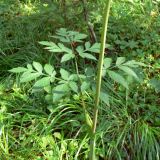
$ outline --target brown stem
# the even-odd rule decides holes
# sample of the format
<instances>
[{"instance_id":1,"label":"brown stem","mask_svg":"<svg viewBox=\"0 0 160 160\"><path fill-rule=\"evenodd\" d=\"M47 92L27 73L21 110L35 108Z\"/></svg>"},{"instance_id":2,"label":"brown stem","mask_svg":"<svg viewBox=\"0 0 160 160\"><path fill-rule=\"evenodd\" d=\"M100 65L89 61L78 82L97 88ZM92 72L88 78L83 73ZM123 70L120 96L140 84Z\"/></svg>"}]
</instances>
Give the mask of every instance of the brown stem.
<instances>
[{"instance_id":1,"label":"brown stem","mask_svg":"<svg viewBox=\"0 0 160 160\"><path fill-rule=\"evenodd\" d=\"M95 34L93 26L89 21L89 16L88 11L86 5L87 7L87 1L85 0L81 0L83 5L83 10L84 18L87 24L90 35L91 42L93 43L97 42L96 34Z\"/></svg>"}]
</instances>

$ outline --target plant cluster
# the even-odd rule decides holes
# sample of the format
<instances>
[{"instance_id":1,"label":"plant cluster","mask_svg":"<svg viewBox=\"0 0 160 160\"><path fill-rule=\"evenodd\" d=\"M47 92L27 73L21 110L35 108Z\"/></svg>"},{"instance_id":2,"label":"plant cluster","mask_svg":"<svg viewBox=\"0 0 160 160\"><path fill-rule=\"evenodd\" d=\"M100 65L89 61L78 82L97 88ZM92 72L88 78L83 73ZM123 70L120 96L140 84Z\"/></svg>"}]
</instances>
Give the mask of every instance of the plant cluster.
<instances>
[{"instance_id":1,"label":"plant cluster","mask_svg":"<svg viewBox=\"0 0 160 160\"><path fill-rule=\"evenodd\" d=\"M14 159L21 160L26 159L71 160L88 159L90 150L90 142L92 134L95 100L97 67L100 48L101 43L99 43L102 23L102 11L106 3L105 0L88 1L74 0L73 1L65 0L57 1L25 0L1 0L0 4L0 110L0 159ZM104 45L105 51L102 68L102 85L100 95L100 99L98 120L96 132L94 136L96 143L94 147L97 159L123 159L139 160L148 159L153 160L160 159L160 127L160 112L159 108L160 102L160 84L159 37L159 29L160 25L159 12L160 7L158 0L151 1L151 0L142 1L138 0L127 1L115 1L112 2L110 14L107 41ZM93 41L92 33L96 34L96 42Z\"/></svg>"}]
</instances>

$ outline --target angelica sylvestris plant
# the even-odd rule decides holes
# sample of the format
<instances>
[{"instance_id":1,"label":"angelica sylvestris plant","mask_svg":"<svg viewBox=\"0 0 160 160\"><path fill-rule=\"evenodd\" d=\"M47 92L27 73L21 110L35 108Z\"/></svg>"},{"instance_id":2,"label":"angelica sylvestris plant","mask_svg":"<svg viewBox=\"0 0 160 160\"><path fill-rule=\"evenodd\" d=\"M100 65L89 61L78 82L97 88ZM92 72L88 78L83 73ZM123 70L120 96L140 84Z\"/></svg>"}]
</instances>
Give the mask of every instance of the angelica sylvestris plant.
<instances>
[{"instance_id":1,"label":"angelica sylvestris plant","mask_svg":"<svg viewBox=\"0 0 160 160\"><path fill-rule=\"evenodd\" d=\"M93 97L96 89L95 76L96 75L94 66L97 64L97 57L99 53L100 47L100 43L91 44L90 42L86 41L87 36L88 35L73 31L69 31L64 28L60 28L62 29L57 30L56 35L52 37L60 43L45 41L38 42L45 47L45 49L52 53L53 57L55 53L55 55L59 57L60 68L49 63L43 65L38 62L34 62L31 64L29 64L25 67L19 67L11 69L10 72L20 74L20 83L32 82L33 84L32 91L35 92L44 91L46 95L45 98L47 102L52 104L57 103L64 100L66 97L70 98L74 95L80 96L83 102L83 108L86 120L86 123L89 127L89 134L93 126L93 123L89 114L87 106L85 105L85 101L82 96L88 93ZM139 66L144 64L134 61L135 60L126 61L125 57L119 57L114 61L110 58L104 58L104 63L102 66L102 75L106 80L106 78L112 80L112 82L119 84L123 86L127 89L130 89L126 80L125 81L126 76L131 76L138 80L138 78L133 69ZM108 105L109 105L109 95L104 88L100 93L100 101ZM82 67L81 62L85 65ZM70 65L72 67L66 67Z\"/></svg>"},{"instance_id":2,"label":"angelica sylvestris plant","mask_svg":"<svg viewBox=\"0 0 160 160\"><path fill-rule=\"evenodd\" d=\"M75 68L75 72L71 73L69 69L59 68L59 70L55 70L54 66L50 64L46 64L43 66L38 62L33 62L32 64L28 64L26 68L24 67L19 67L11 69L10 72L21 73L20 80L22 83L31 81L35 82L33 86L34 92L37 89L43 89L48 92L47 97L52 97L52 102L55 102L59 100L69 92L73 92L76 94L86 91L90 89L95 89L95 85L94 81L95 77L95 68L92 67L92 65L88 67L88 65L84 66L84 73L79 73L79 61L82 60L87 59L96 63L97 63L95 53L98 54L100 47L100 43L96 43L92 45L90 42L81 43L86 39L87 35L72 31L68 31L64 27L56 31L57 36L52 36L61 42L57 44L53 42L43 41L39 43L44 45L47 50L55 54L61 54L61 58L60 62L61 64L66 63L71 63L72 61L76 61ZM132 76L137 79L138 78L136 74L132 68L138 67L140 65L144 65L141 63L133 60L129 61L126 61L125 57L118 57L115 63L111 58L104 58L103 70L103 74L104 78L107 75L113 80L122 85L128 89L128 85L124 77L118 72L121 70L127 74ZM108 95L103 92L100 97L102 101L107 103L104 97ZM78 43L78 45L74 46L75 43Z\"/></svg>"}]
</instances>

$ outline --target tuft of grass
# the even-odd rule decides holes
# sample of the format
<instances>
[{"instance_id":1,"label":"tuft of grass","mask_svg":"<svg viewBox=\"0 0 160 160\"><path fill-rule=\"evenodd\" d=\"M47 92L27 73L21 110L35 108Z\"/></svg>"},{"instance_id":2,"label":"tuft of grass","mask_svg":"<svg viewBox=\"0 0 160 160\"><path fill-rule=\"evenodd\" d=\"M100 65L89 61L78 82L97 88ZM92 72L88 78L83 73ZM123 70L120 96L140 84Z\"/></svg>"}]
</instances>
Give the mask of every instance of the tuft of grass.
<instances>
[{"instance_id":1,"label":"tuft of grass","mask_svg":"<svg viewBox=\"0 0 160 160\"><path fill-rule=\"evenodd\" d=\"M62 18L58 15L60 15L58 8L58 6L54 3L43 4L38 1L30 2L23 3L25 2L15 1L3 1L0 14L0 29L1 27L0 34L0 74L6 74L7 70L15 66L24 65L29 62L36 60L43 62L48 61L49 57L48 53L45 53L37 42L46 39L48 39L50 34L51 34L64 23ZM55 17L54 19L51 17Z\"/></svg>"}]
</instances>

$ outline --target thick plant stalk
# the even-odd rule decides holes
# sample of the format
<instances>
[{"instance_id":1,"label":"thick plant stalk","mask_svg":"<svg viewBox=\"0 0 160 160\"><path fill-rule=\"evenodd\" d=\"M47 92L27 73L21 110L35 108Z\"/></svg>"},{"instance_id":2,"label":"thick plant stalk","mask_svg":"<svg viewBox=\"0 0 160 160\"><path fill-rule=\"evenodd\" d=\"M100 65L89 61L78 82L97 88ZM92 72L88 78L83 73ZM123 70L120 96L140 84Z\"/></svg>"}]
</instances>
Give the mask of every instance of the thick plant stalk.
<instances>
[{"instance_id":1,"label":"thick plant stalk","mask_svg":"<svg viewBox=\"0 0 160 160\"><path fill-rule=\"evenodd\" d=\"M105 49L106 37L108 25L109 13L110 12L111 0L107 0L106 3L105 11L104 16L102 32L101 37L101 46L99 58L98 65L98 69L96 85L97 85L96 88L95 103L93 119L92 133L91 136L90 153L90 160L95 160L95 135L97 123L98 112L99 102L101 86L102 76L102 71L104 55Z\"/></svg>"}]
</instances>

